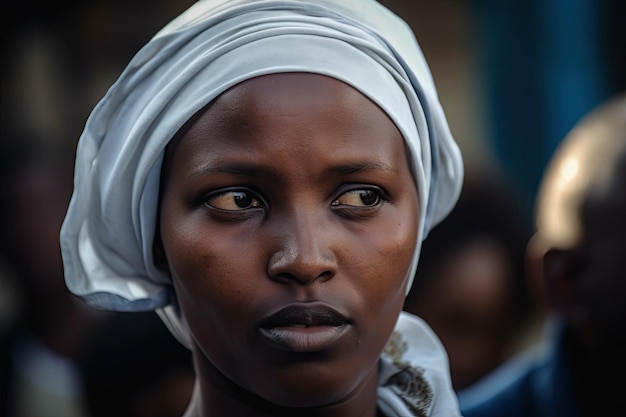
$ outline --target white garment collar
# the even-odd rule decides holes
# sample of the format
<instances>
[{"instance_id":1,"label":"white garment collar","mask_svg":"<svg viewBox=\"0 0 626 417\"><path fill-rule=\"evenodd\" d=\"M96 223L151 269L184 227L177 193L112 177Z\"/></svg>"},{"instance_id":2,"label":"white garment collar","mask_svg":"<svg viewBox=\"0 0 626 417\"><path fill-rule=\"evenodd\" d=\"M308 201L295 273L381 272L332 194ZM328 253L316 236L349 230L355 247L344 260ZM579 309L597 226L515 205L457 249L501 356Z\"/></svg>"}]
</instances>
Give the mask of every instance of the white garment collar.
<instances>
[{"instance_id":1,"label":"white garment collar","mask_svg":"<svg viewBox=\"0 0 626 417\"><path fill-rule=\"evenodd\" d=\"M381 357L379 369L378 386L378 406L386 417L461 417L458 401L451 384L447 354L443 346L435 334L423 320L409 313L401 312L394 331ZM198 384L196 383L190 404L183 417L199 417L200 396Z\"/></svg>"}]
</instances>

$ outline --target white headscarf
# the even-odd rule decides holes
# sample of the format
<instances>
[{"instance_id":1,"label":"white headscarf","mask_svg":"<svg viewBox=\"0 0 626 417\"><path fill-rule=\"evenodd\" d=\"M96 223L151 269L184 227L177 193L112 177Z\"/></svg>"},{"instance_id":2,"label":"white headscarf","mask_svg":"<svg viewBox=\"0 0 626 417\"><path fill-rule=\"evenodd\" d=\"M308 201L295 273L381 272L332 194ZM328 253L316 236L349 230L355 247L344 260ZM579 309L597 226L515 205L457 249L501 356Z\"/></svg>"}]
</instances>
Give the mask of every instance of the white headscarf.
<instances>
[{"instance_id":1,"label":"white headscarf","mask_svg":"<svg viewBox=\"0 0 626 417\"><path fill-rule=\"evenodd\" d=\"M156 310L180 341L190 346L189 335L173 295L170 277L153 263L153 243L156 228L160 173L164 149L169 141L189 118L224 91L241 81L265 74L285 72L311 72L333 77L351 85L380 106L395 123L403 135L410 155L420 203L418 239L410 273L413 278L422 242L430 229L446 216L455 204L462 184L462 162L459 150L452 137L427 64L412 31L404 21L374 0L201 0L165 27L139 51L91 114L79 141L76 159L74 192L61 232L61 244L67 287L95 308L123 311Z\"/></svg>"}]
</instances>

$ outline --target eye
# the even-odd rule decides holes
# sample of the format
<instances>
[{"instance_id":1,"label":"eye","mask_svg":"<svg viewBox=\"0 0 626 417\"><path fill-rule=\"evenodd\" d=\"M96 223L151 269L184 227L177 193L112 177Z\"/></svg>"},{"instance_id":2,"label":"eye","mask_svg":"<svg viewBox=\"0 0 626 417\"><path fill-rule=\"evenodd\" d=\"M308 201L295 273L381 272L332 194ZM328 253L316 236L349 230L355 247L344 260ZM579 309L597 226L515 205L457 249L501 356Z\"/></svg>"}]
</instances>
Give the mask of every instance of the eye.
<instances>
[{"instance_id":1,"label":"eye","mask_svg":"<svg viewBox=\"0 0 626 417\"><path fill-rule=\"evenodd\" d=\"M357 189L350 190L342 194L330 204L333 206L342 206L365 207L371 207L380 204L382 199L382 192L375 188L363 188Z\"/></svg>"},{"instance_id":2,"label":"eye","mask_svg":"<svg viewBox=\"0 0 626 417\"><path fill-rule=\"evenodd\" d=\"M237 190L227 190L218 192L208 196L205 205L222 210L231 211L238 211L256 208L263 207L263 203L250 190L235 189Z\"/></svg>"}]
</instances>

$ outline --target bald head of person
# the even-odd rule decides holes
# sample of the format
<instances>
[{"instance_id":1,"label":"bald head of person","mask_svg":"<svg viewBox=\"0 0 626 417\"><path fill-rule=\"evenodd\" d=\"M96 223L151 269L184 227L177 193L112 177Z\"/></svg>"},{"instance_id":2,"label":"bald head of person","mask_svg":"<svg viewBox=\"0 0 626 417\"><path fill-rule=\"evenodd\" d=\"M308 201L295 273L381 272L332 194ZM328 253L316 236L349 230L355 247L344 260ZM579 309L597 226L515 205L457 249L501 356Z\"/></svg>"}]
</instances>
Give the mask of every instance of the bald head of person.
<instances>
[{"instance_id":1,"label":"bald head of person","mask_svg":"<svg viewBox=\"0 0 626 417\"><path fill-rule=\"evenodd\" d=\"M529 270L536 287L540 288L549 309L557 315L571 332L572 338L585 350L603 352L626 347L626 94L621 94L598 107L581 120L561 142L545 171L537 196L535 217L537 230L528 247Z\"/></svg>"}]
</instances>

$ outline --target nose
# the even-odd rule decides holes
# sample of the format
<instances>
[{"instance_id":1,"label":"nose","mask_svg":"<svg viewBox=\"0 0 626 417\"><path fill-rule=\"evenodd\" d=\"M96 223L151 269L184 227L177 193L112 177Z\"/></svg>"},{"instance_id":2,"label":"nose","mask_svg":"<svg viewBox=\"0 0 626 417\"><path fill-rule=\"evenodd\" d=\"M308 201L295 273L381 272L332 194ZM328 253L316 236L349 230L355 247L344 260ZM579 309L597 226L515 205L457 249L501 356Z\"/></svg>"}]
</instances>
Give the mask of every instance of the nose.
<instances>
[{"instance_id":1,"label":"nose","mask_svg":"<svg viewBox=\"0 0 626 417\"><path fill-rule=\"evenodd\" d=\"M310 214L299 213L294 215L281 217L277 224L275 236L276 242L274 251L269 260L268 267L268 276L275 281L286 283L293 282L303 285L307 285L317 281L324 282L334 277L337 271L337 261L333 248L333 243L336 231L330 221L323 216Z\"/></svg>"}]
</instances>

